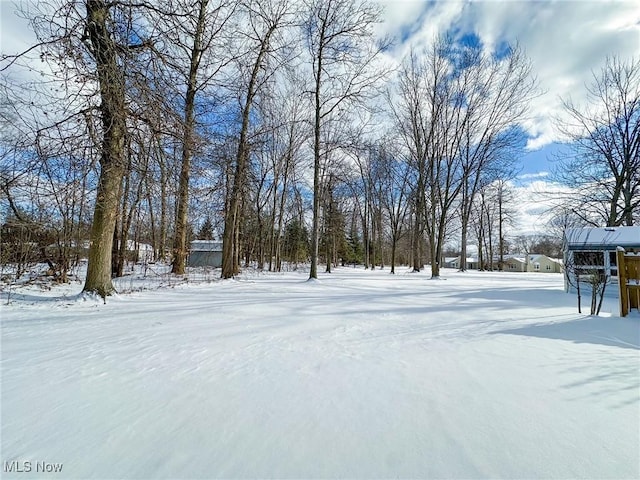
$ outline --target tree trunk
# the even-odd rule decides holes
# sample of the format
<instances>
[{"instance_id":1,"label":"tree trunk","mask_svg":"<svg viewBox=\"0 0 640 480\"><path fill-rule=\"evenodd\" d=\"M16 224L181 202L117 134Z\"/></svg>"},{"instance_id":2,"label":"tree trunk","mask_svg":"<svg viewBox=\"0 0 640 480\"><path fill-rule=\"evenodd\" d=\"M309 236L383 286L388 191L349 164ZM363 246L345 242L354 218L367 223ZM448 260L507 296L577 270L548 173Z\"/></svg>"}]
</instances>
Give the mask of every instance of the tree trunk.
<instances>
[{"instance_id":1,"label":"tree trunk","mask_svg":"<svg viewBox=\"0 0 640 480\"><path fill-rule=\"evenodd\" d=\"M204 33L208 0L201 0L199 4L199 10L193 46L191 50L190 66L185 100L181 168L179 181L178 200L174 241L173 246L172 274L183 275L185 271L187 251L187 239L190 168L194 137L195 121L195 100L197 89L197 75L203 51L202 40Z\"/></svg>"},{"instance_id":2,"label":"tree trunk","mask_svg":"<svg viewBox=\"0 0 640 480\"><path fill-rule=\"evenodd\" d=\"M368 270L370 263L370 246L369 225L368 221L369 213L369 204L368 197L365 197L364 206L364 211L361 216L362 220L363 240L363 256L364 268Z\"/></svg>"},{"instance_id":3,"label":"tree trunk","mask_svg":"<svg viewBox=\"0 0 640 480\"><path fill-rule=\"evenodd\" d=\"M118 265L117 276L121 278L124 274L124 267L126 263L126 259L128 248L128 236L133 220L134 213L135 213L142 197L142 193L144 182L144 178L147 172L148 152L138 152L143 155L143 158L142 172L139 174L143 177L138 179L138 184L135 195L128 209L122 208L122 226L120 238L120 250L118 256ZM131 174L127 175L127 183L130 183L130 178ZM129 191L129 185L125 190Z\"/></svg>"},{"instance_id":4,"label":"tree trunk","mask_svg":"<svg viewBox=\"0 0 640 480\"><path fill-rule=\"evenodd\" d=\"M274 170L273 201L271 207L271 213L269 217L269 242L268 255L269 253L268 268L269 272L274 271L274 263L276 251L276 225L277 205L278 195L277 190L279 179L279 169L274 166Z\"/></svg>"},{"instance_id":5,"label":"tree trunk","mask_svg":"<svg viewBox=\"0 0 640 480\"><path fill-rule=\"evenodd\" d=\"M379 247L378 247L380 255L380 269L384 269L384 255L383 236L382 213L381 209L379 206L377 210L378 226L378 243Z\"/></svg>"},{"instance_id":6,"label":"tree trunk","mask_svg":"<svg viewBox=\"0 0 640 480\"><path fill-rule=\"evenodd\" d=\"M175 233L173 243L173 248L172 273L178 275L183 275L185 272L185 263L187 252L188 209L189 195L189 190L190 152L188 152L189 148L184 144L183 148L181 168L180 174L175 225Z\"/></svg>"},{"instance_id":7,"label":"tree trunk","mask_svg":"<svg viewBox=\"0 0 640 480\"><path fill-rule=\"evenodd\" d=\"M321 122L321 107L320 92L322 73L322 68L323 52L321 47L317 59L317 69L315 77L315 93L314 98L315 102L314 123L314 170L313 193L313 216L311 238L311 262L309 279L317 279L318 275L317 270L319 233L320 197L320 144ZM321 45L324 40L324 23L321 35Z\"/></svg>"},{"instance_id":8,"label":"tree trunk","mask_svg":"<svg viewBox=\"0 0 640 480\"><path fill-rule=\"evenodd\" d=\"M422 250L421 245L422 241L422 228L423 202L423 198L424 186L421 173L419 173L418 187L416 193L416 204L414 225L413 238L413 247L412 251L413 255L413 272L420 272L423 266L422 259Z\"/></svg>"},{"instance_id":9,"label":"tree trunk","mask_svg":"<svg viewBox=\"0 0 640 480\"><path fill-rule=\"evenodd\" d=\"M395 274L396 253L397 243L397 239L396 232L393 232L392 234L391 257L390 264L391 262L391 269L390 273Z\"/></svg>"},{"instance_id":10,"label":"tree trunk","mask_svg":"<svg viewBox=\"0 0 640 480\"><path fill-rule=\"evenodd\" d=\"M284 170L284 174L282 192L280 199L278 218L278 224L277 231L278 237L276 240L276 271L281 271L281 254L282 240L281 242L282 235L284 216L284 209L286 202L287 186L289 174L289 169L291 157L291 153L287 153L286 162Z\"/></svg>"},{"instance_id":11,"label":"tree trunk","mask_svg":"<svg viewBox=\"0 0 640 480\"><path fill-rule=\"evenodd\" d=\"M503 194L502 190L503 186L500 184L498 195L498 205L499 213L498 211L499 243L499 264L498 268L500 272L504 270L504 247L503 224L504 220L503 215Z\"/></svg>"},{"instance_id":12,"label":"tree trunk","mask_svg":"<svg viewBox=\"0 0 640 480\"><path fill-rule=\"evenodd\" d=\"M153 205L151 190L151 185L150 176L147 174L144 179L145 185L145 194L147 203L147 207L149 211L150 230L151 238L151 244L153 248L153 260L157 260L158 245L158 241L156 229L156 217Z\"/></svg>"},{"instance_id":13,"label":"tree trunk","mask_svg":"<svg viewBox=\"0 0 640 480\"><path fill-rule=\"evenodd\" d=\"M165 163L166 159L161 156L159 158L160 182L160 213L159 230L160 228L159 236L158 257L161 261L165 261L166 257L167 231L167 180L166 165ZM160 146L157 147L160 154Z\"/></svg>"},{"instance_id":14,"label":"tree trunk","mask_svg":"<svg viewBox=\"0 0 640 480\"><path fill-rule=\"evenodd\" d=\"M467 188L468 182L466 178L464 180L464 186L462 191L461 210L461 238L460 261L459 271L463 272L467 270L466 265L468 238L468 232L470 216L471 202L467 194L468 186Z\"/></svg>"},{"instance_id":15,"label":"tree trunk","mask_svg":"<svg viewBox=\"0 0 640 480\"><path fill-rule=\"evenodd\" d=\"M103 128L102 151L100 161L100 172L90 238L87 273L83 291L96 293L104 298L115 291L111 278L111 261L113 238L118 212L120 183L126 170L124 159L124 141L126 129L125 85L124 73L118 63L117 54L117 47L106 25L111 22L109 7L103 0L86 0L86 34L91 45L97 69L101 100L101 119Z\"/></svg>"},{"instance_id":16,"label":"tree trunk","mask_svg":"<svg viewBox=\"0 0 640 480\"><path fill-rule=\"evenodd\" d=\"M332 269L332 242L334 226L333 223L332 198L332 193L331 176L325 189L325 201L324 214L325 236L324 234L325 242L325 262L326 264L325 273L331 273Z\"/></svg>"},{"instance_id":17,"label":"tree trunk","mask_svg":"<svg viewBox=\"0 0 640 480\"><path fill-rule=\"evenodd\" d=\"M461 235L460 263L459 271L463 272L467 270L466 260L467 256L468 232L468 221L462 220Z\"/></svg>"},{"instance_id":18,"label":"tree trunk","mask_svg":"<svg viewBox=\"0 0 640 480\"><path fill-rule=\"evenodd\" d=\"M416 194L416 215L414 237L414 272L420 272L423 268L424 264L423 249L422 250L423 233L426 227L428 233L429 227L426 216L426 198L425 193L426 181L425 177L426 171L426 160L422 149L422 145L418 145L418 141L416 141L416 150L419 157L418 166L418 182ZM420 138L418 135L416 138Z\"/></svg>"},{"instance_id":19,"label":"tree trunk","mask_svg":"<svg viewBox=\"0 0 640 480\"><path fill-rule=\"evenodd\" d=\"M238 233L240 228L241 206L243 202L246 171L248 166L249 154L248 136L249 132L251 110L258 86L258 76L263 65L263 61L269 50L271 36L278 26L275 22L269 28L261 42L260 49L253 65L251 76L249 80L245 102L242 112L242 121L236 157L236 166L232 184L231 197L229 203L229 210L226 212L223 239L222 278L230 278L239 273L239 264L237 260L239 252L239 244L234 240L239 237Z\"/></svg>"},{"instance_id":20,"label":"tree trunk","mask_svg":"<svg viewBox=\"0 0 640 480\"><path fill-rule=\"evenodd\" d=\"M120 198L122 199L120 209L120 214L116 225L113 250L114 252L114 259L112 267L113 277L122 277L124 273L124 269L127 241L127 234L129 226L127 221L128 199L130 194L131 162L131 152L129 146L128 151L128 159L127 174L125 175L124 182L121 186Z\"/></svg>"}]
</instances>

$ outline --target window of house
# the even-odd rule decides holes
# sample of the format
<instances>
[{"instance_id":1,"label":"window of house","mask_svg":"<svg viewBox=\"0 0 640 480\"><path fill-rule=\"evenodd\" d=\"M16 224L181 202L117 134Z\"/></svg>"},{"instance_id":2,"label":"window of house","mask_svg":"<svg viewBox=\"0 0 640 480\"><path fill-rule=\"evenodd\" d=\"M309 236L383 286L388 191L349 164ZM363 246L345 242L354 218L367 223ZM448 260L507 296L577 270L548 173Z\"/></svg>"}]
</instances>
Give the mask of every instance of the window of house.
<instances>
[{"instance_id":1,"label":"window of house","mask_svg":"<svg viewBox=\"0 0 640 480\"><path fill-rule=\"evenodd\" d=\"M617 252L613 251L615 252L609 252L609 260L611 276L616 276L616 278L618 274L617 267Z\"/></svg>"},{"instance_id":2,"label":"window of house","mask_svg":"<svg viewBox=\"0 0 640 480\"><path fill-rule=\"evenodd\" d=\"M575 271L574 273L582 280L583 278L587 280L595 273L606 274L605 261L605 252L601 251L575 251L573 254L573 267Z\"/></svg>"},{"instance_id":3,"label":"window of house","mask_svg":"<svg viewBox=\"0 0 640 480\"><path fill-rule=\"evenodd\" d=\"M604 267L604 252L582 251L576 251L573 255L573 262L575 266L580 267Z\"/></svg>"},{"instance_id":4,"label":"window of house","mask_svg":"<svg viewBox=\"0 0 640 480\"><path fill-rule=\"evenodd\" d=\"M535 263L534 265L534 269L535 271L539 271L540 269L540 265L539 263Z\"/></svg>"},{"instance_id":5,"label":"window of house","mask_svg":"<svg viewBox=\"0 0 640 480\"><path fill-rule=\"evenodd\" d=\"M546 270L549 270L547 271L551 270L551 266L550 265L546 265Z\"/></svg>"}]
</instances>

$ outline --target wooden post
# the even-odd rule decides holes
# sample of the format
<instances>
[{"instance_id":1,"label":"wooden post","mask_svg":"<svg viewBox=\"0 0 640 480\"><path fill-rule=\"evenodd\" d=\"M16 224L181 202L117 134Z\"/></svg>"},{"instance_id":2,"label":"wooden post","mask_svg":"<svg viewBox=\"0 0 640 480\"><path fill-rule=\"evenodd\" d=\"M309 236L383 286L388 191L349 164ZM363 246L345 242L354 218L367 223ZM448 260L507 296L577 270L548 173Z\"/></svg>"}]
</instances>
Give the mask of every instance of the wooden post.
<instances>
[{"instance_id":1,"label":"wooden post","mask_svg":"<svg viewBox=\"0 0 640 480\"><path fill-rule=\"evenodd\" d=\"M617 258L618 276L619 290L620 312L620 316L623 317L627 316L629 309L629 304L627 287L627 283L625 263L625 251L623 247L618 247L616 252Z\"/></svg>"},{"instance_id":2,"label":"wooden post","mask_svg":"<svg viewBox=\"0 0 640 480\"><path fill-rule=\"evenodd\" d=\"M625 264L627 268L627 295L629 298L629 308L632 309L634 308L640 310L640 253L636 253L635 255L631 254L625 254Z\"/></svg>"},{"instance_id":3,"label":"wooden post","mask_svg":"<svg viewBox=\"0 0 640 480\"><path fill-rule=\"evenodd\" d=\"M628 255L622 247L617 247L617 259L620 299L620 317L626 317L631 309L640 309L640 253L629 253Z\"/></svg>"}]
</instances>

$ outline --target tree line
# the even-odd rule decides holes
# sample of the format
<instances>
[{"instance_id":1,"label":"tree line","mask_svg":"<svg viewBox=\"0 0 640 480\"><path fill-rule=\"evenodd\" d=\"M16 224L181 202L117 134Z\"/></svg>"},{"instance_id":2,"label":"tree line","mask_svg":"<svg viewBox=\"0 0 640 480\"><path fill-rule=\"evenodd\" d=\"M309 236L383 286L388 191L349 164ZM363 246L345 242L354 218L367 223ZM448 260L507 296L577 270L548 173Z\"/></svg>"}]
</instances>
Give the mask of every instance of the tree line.
<instances>
[{"instance_id":1,"label":"tree line","mask_svg":"<svg viewBox=\"0 0 640 480\"><path fill-rule=\"evenodd\" d=\"M382 13L374 3L345 0L266 0L261 2L226 0L178 0L146 1L62 0L36 3L23 11L38 39L26 52L2 56L0 183L6 213L3 228L3 252L15 260L37 251L61 281L86 252L88 263L84 290L106 296L114 291L111 278L123 275L131 241L152 244L155 258L171 262L173 274L183 275L191 237L221 235L223 242L222 278L231 278L247 263L278 271L285 262L311 262L310 277L317 277L319 261L330 271L335 263L362 263L366 266L405 263L420 271L429 262L433 278L439 276L439 262L452 238L459 242L463 259L470 241L478 245L480 256L490 259L507 252L506 231L514 216L510 181L516 175L517 156L522 147L522 122L527 119L529 103L539 92L527 57L518 45L487 53L479 45L439 35L424 49L410 51L398 64L389 57L390 43L374 35ZM612 189L612 202L627 201L621 219L637 213L637 168L618 190ZM637 131L631 156L637 161ZM630 116L637 126L637 109Z\"/></svg>"}]
</instances>

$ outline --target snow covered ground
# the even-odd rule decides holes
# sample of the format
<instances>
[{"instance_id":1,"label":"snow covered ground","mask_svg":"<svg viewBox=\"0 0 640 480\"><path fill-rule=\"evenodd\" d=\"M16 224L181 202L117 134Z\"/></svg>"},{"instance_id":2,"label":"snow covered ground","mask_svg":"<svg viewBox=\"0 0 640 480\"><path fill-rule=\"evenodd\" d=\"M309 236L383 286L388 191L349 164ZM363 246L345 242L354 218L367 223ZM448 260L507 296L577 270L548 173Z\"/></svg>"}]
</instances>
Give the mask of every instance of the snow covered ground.
<instances>
[{"instance_id":1,"label":"snow covered ground","mask_svg":"<svg viewBox=\"0 0 640 480\"><path fill-rule=\"evenodd\" d=\"M640 478L640 313L619 319L616 298L606 299L600 318L577 314L575 297L562 292L562 275L444 271L444 281L430 281L428 273L389 275L387 271L342 268L309 283L303 273L253 275L239 280L178 286L117 296L105 303L76 296L80 283L64 293L14 292L10 306L2 296L2 405L1 456L4 478L409 478ZM36 470L53 470L56 463L63 471L56 474Z\"/></svg>"}]
</instances>

